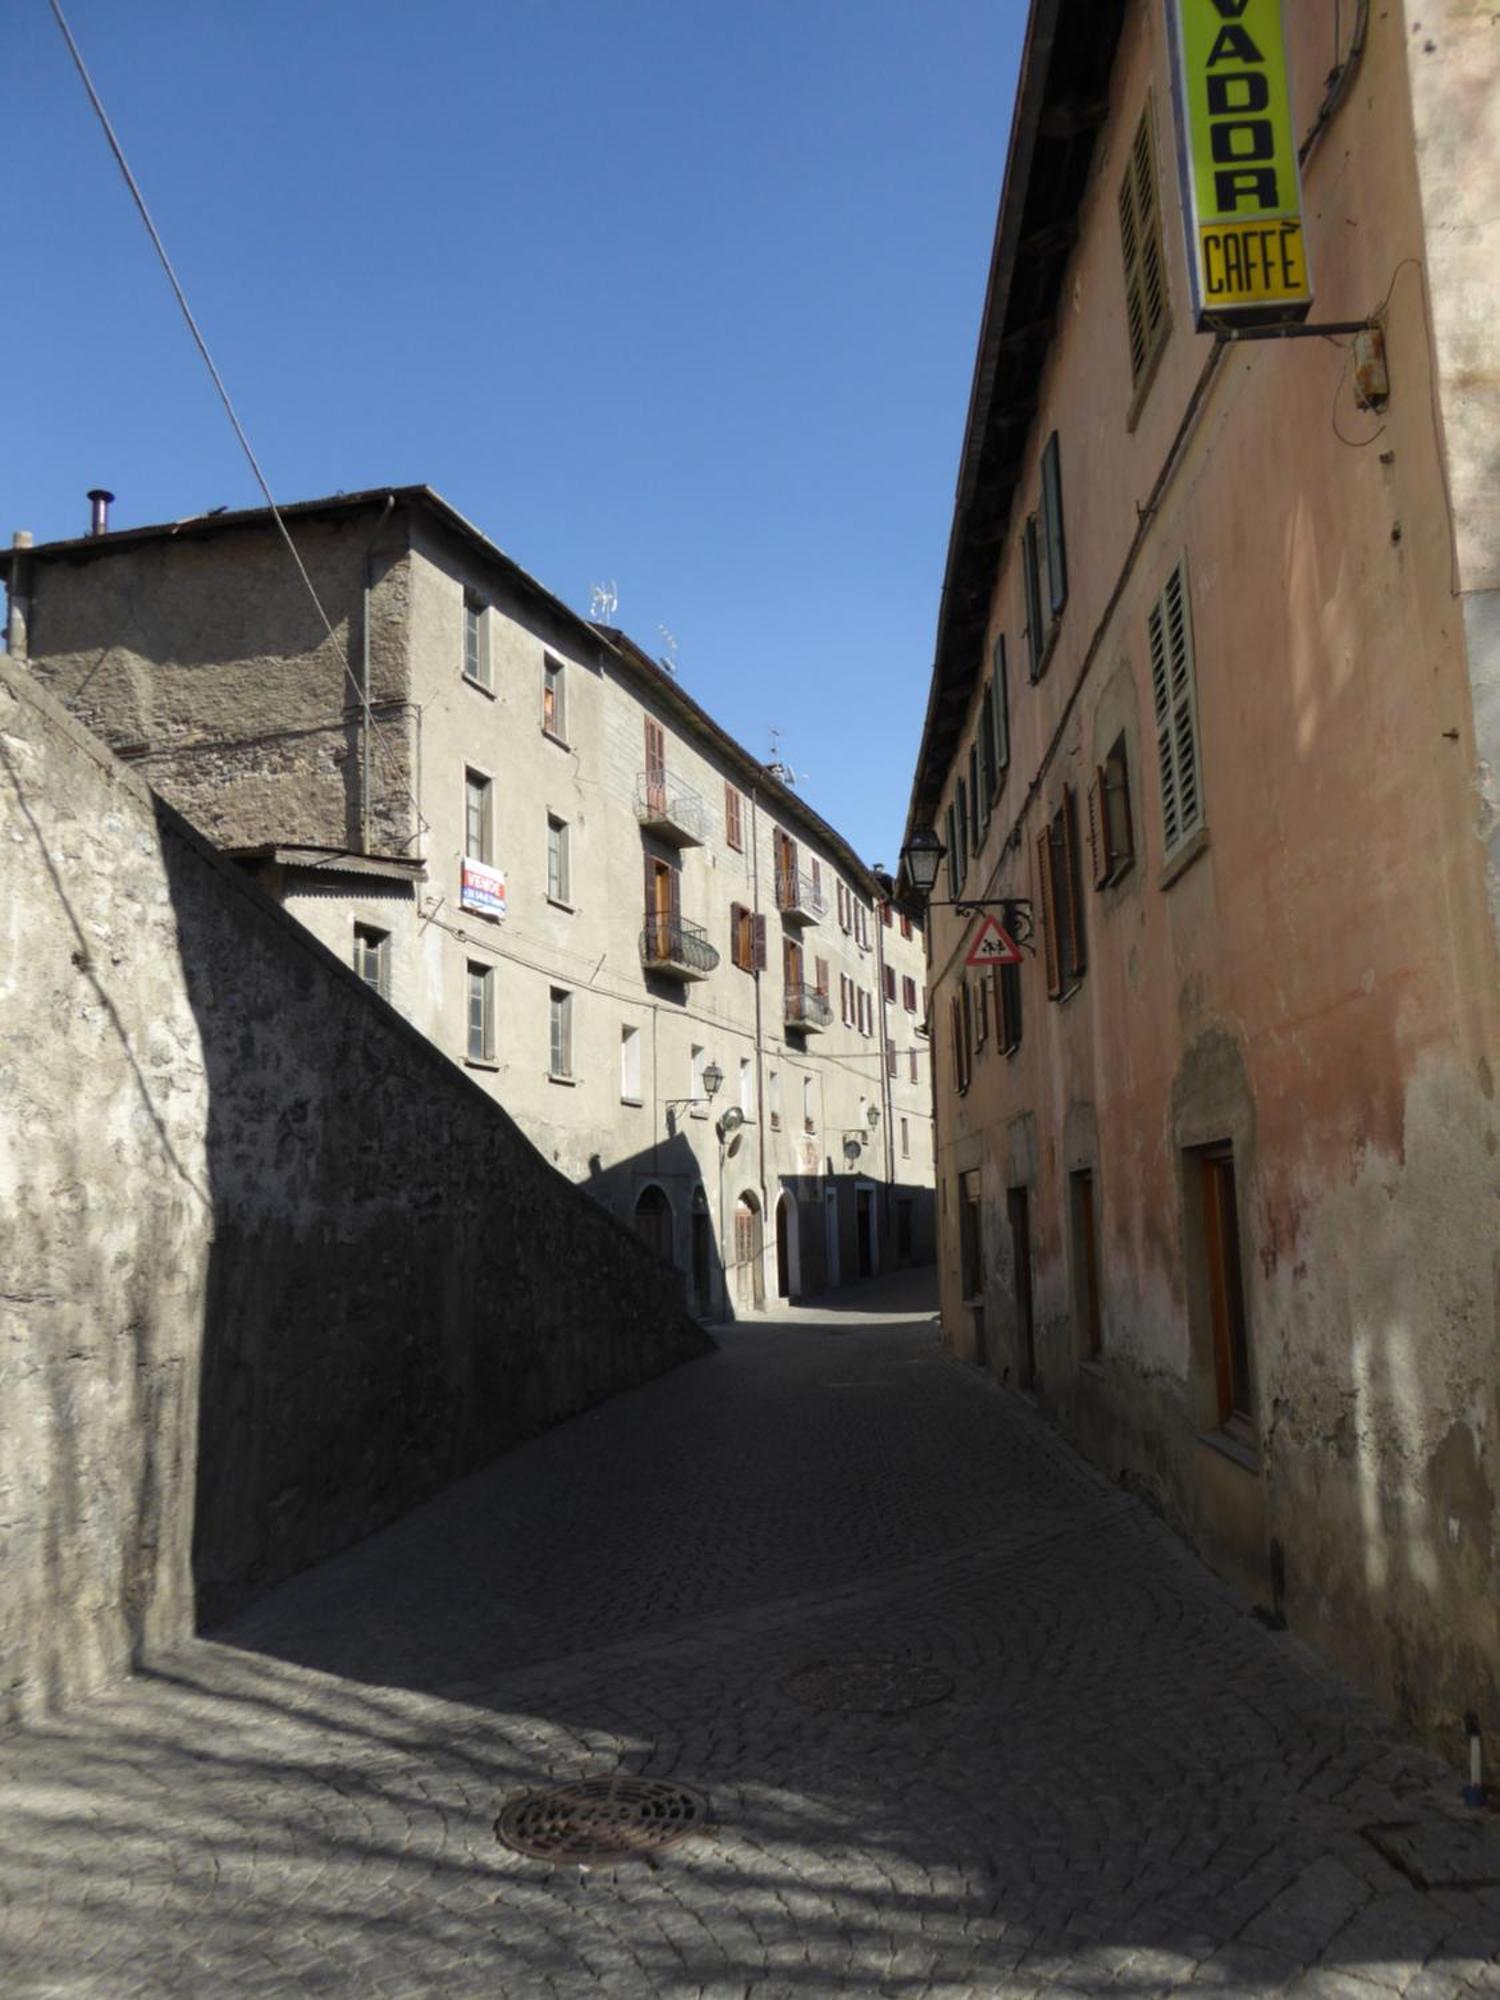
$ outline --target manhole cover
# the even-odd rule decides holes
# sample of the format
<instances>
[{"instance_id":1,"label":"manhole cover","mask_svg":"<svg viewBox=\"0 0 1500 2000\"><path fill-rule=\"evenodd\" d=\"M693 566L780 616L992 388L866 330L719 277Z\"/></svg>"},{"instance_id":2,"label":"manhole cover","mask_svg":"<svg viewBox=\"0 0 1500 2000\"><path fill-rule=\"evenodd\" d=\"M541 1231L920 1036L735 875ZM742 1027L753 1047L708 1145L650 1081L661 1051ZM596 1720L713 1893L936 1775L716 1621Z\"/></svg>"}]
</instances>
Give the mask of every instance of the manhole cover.
<instances>
[{"instance_id":1,"label":"manhole cover","mask_svg":"<svg viewBox=\"0 0 1500 2000\"><path fill-rule=\"evenodd\" d=\"M889 1715L924 1707L944 1699L953 1692L953 1680L932 1667L897 1659L869 1659L838 1662L816 1662L798 1671L783 1684L794 1699L816 1709Z\"/></svg>"},{"instance_id":2,"label":"manhole cover","mask_svg":"<svg viewBox=\"0 0 1500 2000\"><path fill-rule=\"evenodd\" d=\"M508 1802L494 1824L497 1837L515 1852L558 1863L607 1861L646 1856L707 1827L707 1801L688 1787L668 1782L619 1775L519 1794Z\"/></svg>"},{"instance_id":3,"label":"manhole cover","mask_svg":"<svg viewBox=\"0 0 1500 2000\"><path fill-rule=\"evenodd\" d=\"M1483 1821L1444 1820L1380 1825L1364 1828L1365 1836L1385 1858L1420 1889L1500 1889L1500 1832Z\"/></svg>"}]
</instances>

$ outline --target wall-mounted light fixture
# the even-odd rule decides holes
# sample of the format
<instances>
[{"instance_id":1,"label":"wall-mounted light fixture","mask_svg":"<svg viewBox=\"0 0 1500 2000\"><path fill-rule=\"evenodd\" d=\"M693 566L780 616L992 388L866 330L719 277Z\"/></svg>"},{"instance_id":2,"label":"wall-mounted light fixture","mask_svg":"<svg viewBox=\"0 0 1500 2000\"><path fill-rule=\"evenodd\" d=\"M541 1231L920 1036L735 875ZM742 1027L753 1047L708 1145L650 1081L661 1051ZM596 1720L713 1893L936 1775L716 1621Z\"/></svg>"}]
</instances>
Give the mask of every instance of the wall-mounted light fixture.
<instances>
[{"instance_id":1,"label":"wall-mounted light fixture","mask_svg":"<svg viewBox=\"0 0 1500 2000\"><path fill-rule=\"evenodd\" d=\"M916 894L932 907L952 907L962 915L993 909L1001 911L1002 926L1019 945L1028 943L1032 934L1032 906L1029 899L960 897L948 899L931 897L940 866L947 851L936 831L930 827L918 827L900 851L901 865Z\"/></svg>"}]
</instances>

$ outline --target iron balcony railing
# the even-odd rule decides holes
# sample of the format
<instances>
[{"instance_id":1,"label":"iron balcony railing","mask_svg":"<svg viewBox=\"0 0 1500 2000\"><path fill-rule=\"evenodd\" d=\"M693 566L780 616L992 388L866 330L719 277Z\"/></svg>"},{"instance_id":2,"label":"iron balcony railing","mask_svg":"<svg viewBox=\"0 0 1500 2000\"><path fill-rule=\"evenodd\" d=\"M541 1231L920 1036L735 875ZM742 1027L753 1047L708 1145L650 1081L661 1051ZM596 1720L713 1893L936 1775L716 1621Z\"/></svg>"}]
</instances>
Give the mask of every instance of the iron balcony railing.
<instances>
[{"instance_id":1,"label":"iron balcony railing","mask_svg":"<svg viewBox=\"0 0 1500 2000\"><path fill-rule=\"evenodd\" d=\"M644 827L671 843L681 846L705 844L708 836L708 816L702 795L663 769L652 767L638 774L635 801L638 821Z\"/></svg>"},{"instance_id":2,"label":"iron balcony railing","mask_svg":"<svg viewBox=\"0 0 1500 2000\"><path fill-rule=\"evenodd\" d=\"M830 1002L824 994L815 988L804 985L788 985L785 990L784 1022L787 1027L816 1030L826 1029L831 1023L832 1015Z\"/></svg>"},{"instance_id":3,"label":"iron balcony railing","mask_svg":"<svg viewBox=\"0 0 1500 2000\"><path fill-rule=\"evenodd\" d=\"M648 912L640 941L642 962L645 969L675 973L684 978L696 979L707 977L721 962L717 950L708 943L704 927L676 916L664 917Z\"/></svg>"},{"instance_id":4,"label":"iron balcony railing","mask_svg":"<svg viewBox=\"0 0 1500 2000\"><path fill-rule=\"evenodd\" d=\"M780 868L777 872L776 884L778 911L789 916L817 920L823 916L826 906L822 888L810 875L797 868Z\"/></svg>"}]
</instances>

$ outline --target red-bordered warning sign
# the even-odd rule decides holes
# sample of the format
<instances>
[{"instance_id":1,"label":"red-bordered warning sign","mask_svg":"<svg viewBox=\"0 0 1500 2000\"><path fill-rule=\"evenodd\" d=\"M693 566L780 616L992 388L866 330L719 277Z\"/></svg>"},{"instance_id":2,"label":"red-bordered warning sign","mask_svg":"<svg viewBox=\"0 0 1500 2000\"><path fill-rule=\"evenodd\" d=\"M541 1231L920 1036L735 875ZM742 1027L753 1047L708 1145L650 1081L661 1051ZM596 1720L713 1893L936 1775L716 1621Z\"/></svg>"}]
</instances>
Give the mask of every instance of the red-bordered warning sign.
<instances>
[{"instance_id":1,"label":"red-bordered warning sign","mask_svg":"<svg viewBox=\"0 0 1500 2000\"><path fill-rule=\"evenodd\" d=\"M1017 944L995 916L987 915L982 918L966 957L967 966L991 967L1023 963L1023 956Z\"/></svg>"}]
</instances>

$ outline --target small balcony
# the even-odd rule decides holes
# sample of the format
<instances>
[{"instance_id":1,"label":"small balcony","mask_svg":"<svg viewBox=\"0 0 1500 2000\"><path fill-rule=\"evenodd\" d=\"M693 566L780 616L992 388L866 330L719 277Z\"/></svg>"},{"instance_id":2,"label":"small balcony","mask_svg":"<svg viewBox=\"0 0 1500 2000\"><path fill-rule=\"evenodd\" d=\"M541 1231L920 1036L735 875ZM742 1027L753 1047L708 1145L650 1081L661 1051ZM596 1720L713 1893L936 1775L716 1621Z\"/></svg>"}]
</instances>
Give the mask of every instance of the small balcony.
<instances>
[{"instance_id":1,"label":"small balcony","mask_svg":"<svg viewBox=\"0 0 1500 2000\"><path fill-rule=\"evenodd\" d=\"M638 820L643 829L665 842L680 849L704 844L708 836L708 817L702 796L663 769L650 768L638 774L635 803Z\"/></svg>"},{"instance_id":2,"label":"small balcony","mask_svg":"<svg viewBox=\"0 0 1500 2000\"><path fill-rule=\"evenodd\" d=\"M831 1026L832 1012L828 998L817 989L803 985L788 985L785 990L784 1023L787 1028L806 1031L820 1032Z\"/></svg>"},{"instance_id":3,"label":"small balcony","mask_svg":"<svg viewBox=\"0 0 1500 2000\"><path fill-rule=\"evenodd\" d=\"M705 928L678 917L659 917L648 912L640 941L642 964L647 971L686 982L694 982L707 978L720 964L719 954L707 941Z\"/></svg>"},{"instance_id":4,"label":"small balcony","mask_svg":"<svg viewBox=\"0 0 1500 2000\"><path fill-rule=\"evenodd\" d=\"M776 873L777 908L788 923L806 926L819 922L825 913L826 905L822 890L810 875L796 868L781 868Z\"/></svg>"}]
</instances>

